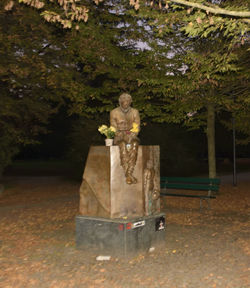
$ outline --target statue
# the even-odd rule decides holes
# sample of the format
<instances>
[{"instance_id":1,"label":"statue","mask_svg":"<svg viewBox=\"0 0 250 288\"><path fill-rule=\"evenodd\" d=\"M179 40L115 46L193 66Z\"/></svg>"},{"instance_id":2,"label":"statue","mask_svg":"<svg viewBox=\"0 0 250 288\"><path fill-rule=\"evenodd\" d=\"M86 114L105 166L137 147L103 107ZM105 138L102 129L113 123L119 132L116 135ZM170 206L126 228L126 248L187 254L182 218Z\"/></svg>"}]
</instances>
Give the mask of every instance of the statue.
<instances>
[{"instance_id":1,"label":"statue","mask_svg":"<svg viewBox=\"0 0 250 288\"><path fill-rule=\"evenodd\" d=\"M131 107L132 99L129 94L124 93L119 96L119 106L110 112L110 126L114 127L114 146L92 146L90 147L84 171L80 192L79 214L76 218L76 244L78 248L82 248L86 250L92 250L96 253L110 253L109 255L127 256L148 251L152 246L161 248L166 241L165 228L165 213L160 213L160 147L155 145L139 145L140 118L138 110Z\"/></svg>"},{"instance_id":2,"label":"statue","mask_svg":"<svg viewBox=\"0 0 250 288\"><path fill-rule=\"evenodd\" d=\"M140 130L140 118L138 110L131 107L132 99L130 95L124 93L119 98L119 106L110 112L110 125L115 128L114 145L110 147L102 146L91 146L89 152L84 171L82 184L80 188L80 214L86 216L100 217L113 219L126 217L131 218L155 215L160 212L160 146L153 146L139 145L139 141L138 134Z\"/></svg>"},{"instance_id":3,"label":"statue","mask_svg":"<svg viewBox=\"0 0 250 288\"><path fill-rule=\"evenodd\" d=\"M139 142L139 138L137 136L140 130L140 118L138 110L131 107L132 99L131 95L124 93L119 96L119 104L120 106L114 109L110 113L110 125L116 128L116 132L114 140L114 144L119 146L120 152L120 162L125 174L127 184L137 184L137 179L133 176L133 172L136 164L138 151Z\"/></svg>"}]
</instances>

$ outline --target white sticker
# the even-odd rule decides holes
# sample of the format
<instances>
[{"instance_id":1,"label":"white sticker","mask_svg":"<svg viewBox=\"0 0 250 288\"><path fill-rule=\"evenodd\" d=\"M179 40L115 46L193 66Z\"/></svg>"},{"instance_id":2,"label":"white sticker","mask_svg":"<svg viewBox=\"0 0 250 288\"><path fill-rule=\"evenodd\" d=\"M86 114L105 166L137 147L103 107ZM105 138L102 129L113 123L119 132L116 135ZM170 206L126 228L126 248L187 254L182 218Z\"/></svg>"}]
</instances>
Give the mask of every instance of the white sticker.
<instances>
[{"instance_id":1,"label":"white sticker","mask_svg":"<svg viewBox=\"0 0 250 288\"><path fill-rule=\"evenodd\" d=\"M127 145L126 143L126 147L129 151L131 147L131 144L129 142Z\"/></svg>"},{"instance_id":2,"label":"white sticker","mask_svg":"<svg viewBox=\"0 0 250 288\"><path fill-rule=\"evenodd\" d=\"M137 221L139 222L132 223L132 229L134 229L140 227L145 226L145 220L141 220L143 221Z\"/></svg>"}]
</instances>

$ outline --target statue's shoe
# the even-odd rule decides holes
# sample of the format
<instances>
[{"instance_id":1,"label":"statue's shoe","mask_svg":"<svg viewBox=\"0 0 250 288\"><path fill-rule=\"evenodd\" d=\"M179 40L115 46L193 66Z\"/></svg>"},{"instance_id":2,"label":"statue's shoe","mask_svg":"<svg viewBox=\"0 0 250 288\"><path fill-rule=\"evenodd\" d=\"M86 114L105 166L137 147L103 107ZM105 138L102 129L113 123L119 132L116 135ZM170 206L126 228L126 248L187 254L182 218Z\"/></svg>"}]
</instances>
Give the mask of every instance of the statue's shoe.
<instances>
[{"instance_id":1,"label":"statue's shoe","mask_svg":"<svg viewBox=\"0 0 250 288\"><path fill-rule=\"evenodd\" d=\"M136 184L137 183L137 179L131 175L127 175L126 179L126 183L129 184Z\"/></svg>"}]
</instances>

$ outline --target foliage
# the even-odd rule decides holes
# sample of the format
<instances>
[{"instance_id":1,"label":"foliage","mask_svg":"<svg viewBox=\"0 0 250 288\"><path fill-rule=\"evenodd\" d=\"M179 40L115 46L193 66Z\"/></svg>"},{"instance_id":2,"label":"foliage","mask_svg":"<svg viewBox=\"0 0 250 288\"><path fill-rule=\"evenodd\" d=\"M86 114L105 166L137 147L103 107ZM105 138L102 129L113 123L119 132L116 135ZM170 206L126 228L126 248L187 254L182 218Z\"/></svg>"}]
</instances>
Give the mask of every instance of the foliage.
<instances>
[{"instance_id":1,"label":"foliage","mask_svg":"<svg viewBox=\"0 0 250 288\"><path fill-rule=\"evenodd\" d=\"M41 21L39 14L35 11L16 4L13 9L6 9L5 3L1 3L1 43L1 65L0 69L2 89L1 106L1 129L9 132L8 137L4 134L1 143L7 143L5 147L11 144L17 153L20 146L35 143L35 137L40 133L46 132L46 126L50 115L57 112L59 105L66 104L69 108L69 114L76 113L86 117L111 110L117 101L119 93L123 91L130 91L138 87L136 78L142 69L138 68L142 60L142 53L135 58L133 53L128 52L128 48L133 46L133 33L136 33L137 37L143 37L141 32L133 32L134 27L121 29L118 24L123 21L115 14L109 12L109 7L104 7L103 10L96 9L96 18L92 17L89 21L87 27L83 25L79 32L68 30L63 31L55 26L49 25ZM14 154L8 149L9 155L1 165L6 166ZM130 16L126 21L135 22ZM126 42L119 48L120 41ZM3 25L8 23L7 28Z\"/></svg>"},{"instance_id":2,"label":"foliage","mask_svg":"<svg viewBox=\"0 0 250 288\"><path fill-rule=\"evenodd\" d=\"M0 52L0 76L1 88L0 111L0 123L1 153L0 164L1 170L10 163L11 159L18 151L21 146L33 143L36 143L36 136L47 131L46 127L49 117L57 112L57 107L63 102L59 88L59 83L62 81L61 76L56 73L58 65L59 56L56 52L60 51L60 41L56 45L55 27L49 26L41 22L38 12L24 7L16 6L15 10L8 12L4 12L1 6L0 15L0 39L1 43Z\"/></svg>"},{"instance_id":3,"label":"foliage","mask_svg":"<svg viewBox=\"0 0 250 288\"><path fill-rule=\"evenodd\" d=\"M51 101L64 102L70 107L68 112L78 114L84 117L93 117L110 111L114 106L120 93L126 91L133 95L133 105L140 110L143 122L148 117L160 122L184 123L192 128L204 126L207 102L215 102L217 111L227 110L239 116L242 102L238 101L237 109L232 109L233 103L232 94L223 92L229 76L233 78L241 71L242 82L246 82L246 71L241 70L242 55L238 53L238 44L247 41L248 23L246 16L228 16L228 11L244 11L248 8L239 1L230 9L230 1L221 1L219 6L207 1L198 1L188 2L191 7L187 9L187 0L176 6L177 1L152 1L151 7L146 1L129 1L137 8L128 14L129 4L127 0L111 1L87 1L62 0L58 1L26 0L20 1L38 9L45 19L55 25L47 25L39 20L39 14L30 9L22 10L17 2L5 0L1 6L5 11L5 18L13 22L18 11L22 11L28 28L24 30L26 35L31 35L38 48L29 48L29 41L21 40L21 37L8 37L6 44L13 48L16 39L23 41L14 51L10 50L13 60L6 59L6 63L16 63L16 58L22 58L21 73L15 72L16 81L8 83L7 93L18 88L11 86L19 84L18 90L26 91L27 95L32 92L33 97L23 97L20 101L32 101L48 107L40 110L44 124L48 120L49 114L56 112L55 103L51 106ZM21 57L16 52L28 46L30 53L25 57ZM215 14L211 9L226 8L226 13ZM12 71L6 71L7 65L3 65L2 70L8 79ZM192 3L206 5L208 13L202 8L197 8ZM143 51L136 48L139 41L147 48ZM250 106L245 106L246 116ZM249 103L248 95L243 103ZM41 125L37 125L37 129L41 131ZM4 33L1 39L6 39ZM32 89L29 82L33 82ZM239 87L236 80L235 86ZM12 31L10 35L16 35ZM199 40L200 35L203 39Z\"/></svg>"},{"instance_id":4,"label":"foliage","mask_svg":"<svg viewBox=\"0 0 250 288\"><path fill-rule=\"evenodd\" d=\"M71 36L67 44L73 61L79 60L78 67L80 73L75 73L74 79L78 79L84 74L84 85L79 85L79 81L71 82L68 96L73 104L72 113L76 112L86 116L92 113L108 111L112 108L114 101L113 95L117 94L121 90L128 90L134 93L136 106L141 110L143 115L152 116L161 122L164 120L178 122L180 118L193 123L185 114L201 109L203 105L197 105L202 96L191 102L185 100L180 107L185 106L185 113L178 111L176 101L176 86L183 87L183 89L177 88L179 94L188 91L197 95L199 85L216 87L216 81L220 78L219 74L238 70L233 65L235 55L232 51L235 38L243 42L249 28L246 20L249 16L247 11L248 6L240 1L234 1L234 5L229 1L222 1L217 5L212 4L208 1L151 1L150 5L145 1L129 1L138 11L131 15L140 17L141 25L124 14L128 6L128 1L82 1L76 4L76 1L61 0L52 2L43 1L43 7L36 7L43 9L50 9L71 18L80 31L74 40ZM166 59L167 51L155 52L159 40L151 40L162 38L163 43L170 49L175 49L169 38L171 32L178 33L178 28L188 34L190 40L195 39L199 36L217 39L221 36L229 39L220 52L214 51L207 59L208 52L203 56L198 52L193 52L193 48L188 48L188 54L180 64L180 59ZM154 50L143 55L139 52L136 53L136 60L131 58L133 53L121 53L123 49L113 45L121 45L118 37L122 37L123 41L147 39L147 44ZM88 25L80 24L74 16L80 5L86 6L89 14ZM193 81L188 81L183 85L182 74L177 72L183 62L198 75L187 76ZM164 116L169 119L161 119L159 105L162 99L167 102L162 112L175 111L174 115ZM179 61L179 67L174 67L170 73L168 67ZM145 105L142 96L147 93L146 99L151 100ZM27 0L25 4L32 5L37 1L31 2ZM184 44L183 38L179 35L178 39ZM166 72L169 76L173 73L175 77L166 77ZM143 89L143 83L147 88ZM140 92L136 86L140 86ZM164 39L167 34L168 39ZM197 72L201 72L199 77ZM177 73L180 77L176 78ZM52 18L48 20L53 22ZM191 98L195 98L194 94Z\"/></svg>"},{"instance_id":5,"label":"foliage","mask_svg":"<svg viewBox=\"0 0 250 288\"><path fill-rule=\"evenodd\" d=\"M223 84L220 88L220 92L227 97L226 110L232 115L228 120L228 114L226 118L225 118L223 113L220 118L223 123L228 129L232 130L232 123L231 118L234 117L235 119L235 127L237 132L237 140L238 144L245 144L250 143L250 130L249 132L250 120L249 116L250 114L250 106L249 85L250 81L249 64L249 52L248 54L249 45L245 44L247 45L242 46L237 49L238 61L238 69L237 73L229 73Z\"/></svg>"},{"instance_id":6,"label":"foliage","mask_svg":"<svg viewBox=\"0 0 250 288\"><path fill-rule=\"evenodd\" d=\"M158 88L159 97L157 109L154 114L157 121L182 122L191 128L198 128L206 124L206 107L208 103L213 103L216 107L217 113L224 110L232 112L238 116L238 120L242 110L248 114L250 109L249 104L249 88L246 83L248 83L249 73L243 63L247 61L248 50L248 44L244 42L241 37L244 33L235 27L235 21L241 26L242 22L239 17L233 19L223 16L223 23L228 21L232 27L225 32L224 28L216 30L218 27L210 34L204 35L205 20L195 21L198 12L195 8L187 11L181 7L168 3L166 8L156 6L163 2L152 1L151 7L144 3L144 1L140 1L140 10L131 14L139 18L143 17L156 33L158 32L161 37L161 45L167 46L172 45L170 38L173 34L178 35L178 41L184 45L184 51L178 50L173 46L172 52L178 60L184 66L174 69L169 74L161 65L162 75L141 82L141 84L154 90ZM185 31L183 24L189 21L194 21L189 23L190 29L189 37L182 36L179 31ZM195 25L198 25L203 32L193 32L196 30ZM231 1L223 1L222 6L226 6ZM238 92L237 97L232 96L234 90ZM236 44L236 39L241 39L241 43ZM239 95L240 90L244 90L244 95ZM235 5L243 6L239 0ZM218 21L218 14L214 16ZM237 121L238 128L241 124ZM208 5L214 9L214 5ZM156 94L152 98L157 99ZM174 57L171 59L174 64ZM229 92L232 86L233 91ZM167 66L163 59L163 63Z\"/></svg>"},{"instance_id":7,"label":"foliage","mask_svg":"<svg viewBox=\"0 0 250 288\"><path fill-rule=\"evenodd\" d=\"M183 58L184 68L181 77L173 79L173 86L176 87L175 96L164 95L162 99L161 111L158 115L160 121L181 122L192 128L206 127L206 131L208 139L209 163L209 173L210 177L216 176L215 159L215 154L213 124L208 120L214 118L209 112L212 108L213 113L221 111L231 111L229 107L234 105L235 101L231 94L224 93L223 88L229 76L232 75L236 76L241 67L241 56L238 50L238 43L244 44L249 26L247 19L241 20L242 15L249 17L249 12L243 13L230 13L217 7L215 10L221 14L231 15L230 14L238 15L234 20L227 17L215 16L208 15L211 8L204 12L199 10L193 9L186 12L182 6L171 5L164 8L156 6L162 3L162 1L152 1L151 7L144 1L145 5L140 6L140 11L131 15L146 18L155 31L162 35L162 39L177 31L183 31L188 36L185 50L186 54ZM245 100L234 111L238 115L242 115L241 109L250 112L250 105L244 105L250 100ZM249 127L249 123L247 124L237 122L238 126L242 126L242 130L247 131L243 127ZM183 1L174 1L184 4L194 4L193 2ZM247 73L242 73L242 78L246 79L249 77ZM164 42L168 45L168 39ZM200 4L192 5L198 7ZM130 1L136 3L140 1ZM249 99L249 93L246 97ZM156 80L155 83L160 82Z\"/></svg>"},{"instance_id":8,"label":"foliage","mask_svg":"<svg viewBox=\"0 0 250 288\"><path fill-rule=\"evenodd\" d=\"M158 27L159 32L163 34L171 32L176 25L190 37L213 37L218 33L222 32L224 37L232 38L232 43L242 41L243 43L248 34L250 25L250 19L249 4L242 1L219 1L218 5L213 4L213 1L186 1L182 0L170 1L162 1L154 0L149 3L148 1L137 1L131 0L130 3L134 6L136 10L140 9L139 14L152 19L152 25Z\"/></svg>"},{"instance_id":9,"label":"foliage","mask_svg":"<svg viewBox=\"0 0 250 288\"><path fill-rule=\"evenodd\" d=\"M144 0L127 0L130 5L134 7L137 12L140 8L140 14L149 9L152 15L157 11L161 11L156 20L158 26L161 26L161 32L168 31L170 26L178 22L182 23L184 31L190 36L199 36L206 37L213 33L223 30L225 36L231 36L235 38L240 34L243 38L249 30L250 16L249 5L240 0L234 1L218 1L216 6L213 1L205 1L195 0L191 1L181 0L154 0L150 1ZM56 0L52 1L38 0L15 0L30 6L42 11L41 14L47 22L60 23L64 29L74 27L79 30L79 21L87 22L93 5L105 6L108 1L98 0L87 1L69 0ZM13 0L6 1L5 9L9 10L13 9L14 4ZM119 12L120 4L113 4L113 9L117 8Z\"/></svg>"}]
</instances>

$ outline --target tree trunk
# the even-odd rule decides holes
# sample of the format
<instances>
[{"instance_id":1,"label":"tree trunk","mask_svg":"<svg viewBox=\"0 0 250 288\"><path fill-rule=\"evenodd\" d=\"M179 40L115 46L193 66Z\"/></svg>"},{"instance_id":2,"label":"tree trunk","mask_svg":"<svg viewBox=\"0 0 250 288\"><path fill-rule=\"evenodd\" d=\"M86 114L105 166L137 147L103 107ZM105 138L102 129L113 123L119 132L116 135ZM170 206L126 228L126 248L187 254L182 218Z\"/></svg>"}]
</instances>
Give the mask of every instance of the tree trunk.
<instances>
[{"instance_id":1,"label":"tree trunk","mask_svg":"<svg viewBox=\"0 0 250 288\"><path fill-rule=\"evenodd\" d=\"M215 146L215 109L213 104L212 103L208 103L207 108L207 133L208 153L208 160L209 174L209 178L216 178L216 165Z\"/></svg>"}]
</instances>

